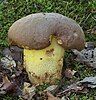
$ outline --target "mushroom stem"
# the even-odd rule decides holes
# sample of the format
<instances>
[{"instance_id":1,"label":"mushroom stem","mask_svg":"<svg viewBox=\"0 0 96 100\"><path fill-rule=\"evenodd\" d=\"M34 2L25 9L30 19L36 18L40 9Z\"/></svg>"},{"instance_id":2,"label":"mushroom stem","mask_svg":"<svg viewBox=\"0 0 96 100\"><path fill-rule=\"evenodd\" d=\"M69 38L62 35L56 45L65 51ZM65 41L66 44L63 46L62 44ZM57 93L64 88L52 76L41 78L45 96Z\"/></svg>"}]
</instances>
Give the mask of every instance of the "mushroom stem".
<instances>
[{"instance_id":1,"label":"mushroom stem","mask_svg":"<svg viewBox=\"0 0 96 100\"><path fill-rule=\"evenodd\" d=\"M57 42L56 38L53 37L51 43L51 45L50 46L45 48L46 49L38 50L30 50L24 49L24 65L26 70L28 74L28 76L30 80L33 84L37 84L48 83L55 84L56 80L61 78L61 73L63 65L64 49L64 48L60 46Z\"/></svg>"}]
</instances>

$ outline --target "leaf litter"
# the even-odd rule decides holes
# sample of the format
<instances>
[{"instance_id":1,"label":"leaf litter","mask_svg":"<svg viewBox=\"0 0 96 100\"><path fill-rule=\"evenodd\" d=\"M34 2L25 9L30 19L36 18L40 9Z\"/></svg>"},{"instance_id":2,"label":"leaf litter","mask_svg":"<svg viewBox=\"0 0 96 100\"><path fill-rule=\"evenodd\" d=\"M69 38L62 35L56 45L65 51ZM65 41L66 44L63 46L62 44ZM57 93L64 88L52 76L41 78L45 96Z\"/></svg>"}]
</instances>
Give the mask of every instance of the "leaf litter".
<instances>
[{"instance_id":1,"label":"leaf litter","mask_svg":"<svg viewBox=\"0 0 96 100\"><path fill-rule=\"evenodd\" d=\"M16 46L12 46L8 48L6 48L2 51L3 57L1 58L0 65L0 95L8 93L10 93L17 96L21 97L24 100L69 100L68 95L69 95L74 92L77 93L84 93L88 92L90 88L95 89L96 89L96 76L85 77L85 78L76 82L76 81L71 82L70 84L64 85L65 84L63 79L66 78L70 81L75 75L77 72L70 67L65 69L64 70L62 78L60 82L60 84L56 85L52 85L48 87L44 90L40 91L37 92L36 90L37 86L32 85L29 80L26 72L23 68L22 66L23 58L23 50ZM72 65L69 63L72 62L77 61L91 68L96 69L96 49L94 45L95 44L91 42L87 42L89 43L86 43L85 48L81 52L74 49L75 50L71 50L71 56L68 57L67 60L65 59L68 66ZM62 88L63 86L63 90Z\"/></svg>"},{"instance_id":2,"label":"leaf litter","mask_svg":"<svg viewBox=\"0 0 96 100\"><path fill-rule=\"evenodd\" d=\"M75 49L76 50L72 50L75 56L77 56L75 60L80 62L81 63L82 63L88 66L88 67L92 67L92 68L96 69L96 49L93 42L88 42L87 44L86 42L85 49L84 48L81 52Z\"/></svg>"}]
</instances>

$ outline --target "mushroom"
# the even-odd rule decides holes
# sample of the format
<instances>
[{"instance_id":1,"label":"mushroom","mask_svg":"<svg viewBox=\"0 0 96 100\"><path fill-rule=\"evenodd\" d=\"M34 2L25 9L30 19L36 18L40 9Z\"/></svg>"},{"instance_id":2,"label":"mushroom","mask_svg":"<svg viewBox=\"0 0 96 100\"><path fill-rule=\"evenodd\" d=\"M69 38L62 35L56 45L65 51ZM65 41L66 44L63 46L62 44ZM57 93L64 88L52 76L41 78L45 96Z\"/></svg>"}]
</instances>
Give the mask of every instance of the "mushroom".
<instances>
[{"instance_id":1,"label":"mushroom","mask_svg":"<svg viewBox=\"0 0 96 100\"><path fill-rule=\"evenodd\" d=\"M56 13L35 13L37 14L32 14L22 18L13 23L8 32L8 37L10 45L16 45L20 47L24 48L23 55L24 53L24 67L26 70L28 74L28 76L30 80L33 84L39 84L46 83L55 84L56 80L61 78L61 73L63 65L64 51L68 49L73 49L82 50L84 47L85 40L83 39L85 38L84 35L82 28L73 20L60 14Z\"/></svg>"}]
</instances>

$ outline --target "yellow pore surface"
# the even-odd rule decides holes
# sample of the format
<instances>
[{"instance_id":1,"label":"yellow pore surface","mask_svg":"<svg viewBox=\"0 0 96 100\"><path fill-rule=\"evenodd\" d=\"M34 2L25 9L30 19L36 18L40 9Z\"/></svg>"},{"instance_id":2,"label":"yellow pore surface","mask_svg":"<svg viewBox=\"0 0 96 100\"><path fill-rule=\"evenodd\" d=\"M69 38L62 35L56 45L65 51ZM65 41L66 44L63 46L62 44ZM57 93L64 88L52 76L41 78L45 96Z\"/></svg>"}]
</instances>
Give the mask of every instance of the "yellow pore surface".
<instances>
[{"instance_id":1,"label":"yellow pore surface","mask_svg":"<svg viewBox=\"0 0 96 100\"><path fill-rule=\"evenodd\" d=\"M61 74L63 63L64 52L64 48L62 47L58 44L57 45L57 40L54 38L52 38L51 45L44 49L40 50L30 50L24 49L24 66L28 74L30 81L34 84L39 84L46 83L46 82L54 84L56 79L60 79L61 78Z\"/></svg>"}]
</instances>

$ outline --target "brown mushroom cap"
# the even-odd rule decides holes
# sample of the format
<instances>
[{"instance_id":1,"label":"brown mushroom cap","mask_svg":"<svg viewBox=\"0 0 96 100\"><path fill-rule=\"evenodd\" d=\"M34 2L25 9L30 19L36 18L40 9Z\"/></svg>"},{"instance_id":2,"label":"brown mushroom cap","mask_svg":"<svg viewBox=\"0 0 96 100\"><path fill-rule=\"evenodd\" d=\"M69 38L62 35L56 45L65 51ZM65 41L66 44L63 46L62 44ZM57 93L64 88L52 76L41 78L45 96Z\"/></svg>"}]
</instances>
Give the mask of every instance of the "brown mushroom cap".
<instances>
[{"instance_id":1,"label":"brown mushroom cap","mask_svg":"<svg viewBox=\"0 0 96 100\"><path fill-rule=\"evenodd\" d=\"M42 49L49 46L50 44L50 35L52 35L56 36L57 40L61 42L60 45L66 49L76 49L81 50L84 46L84 35L83 31L79 25L73 20L60 14L56 13L35 13L37 14L32 14L22 18L13 23L13 24L10 28L8 32L8 36L10 43L11 43L15 45L19 45L18 46L30 49Z\"/></svg>"}]
</instances>

